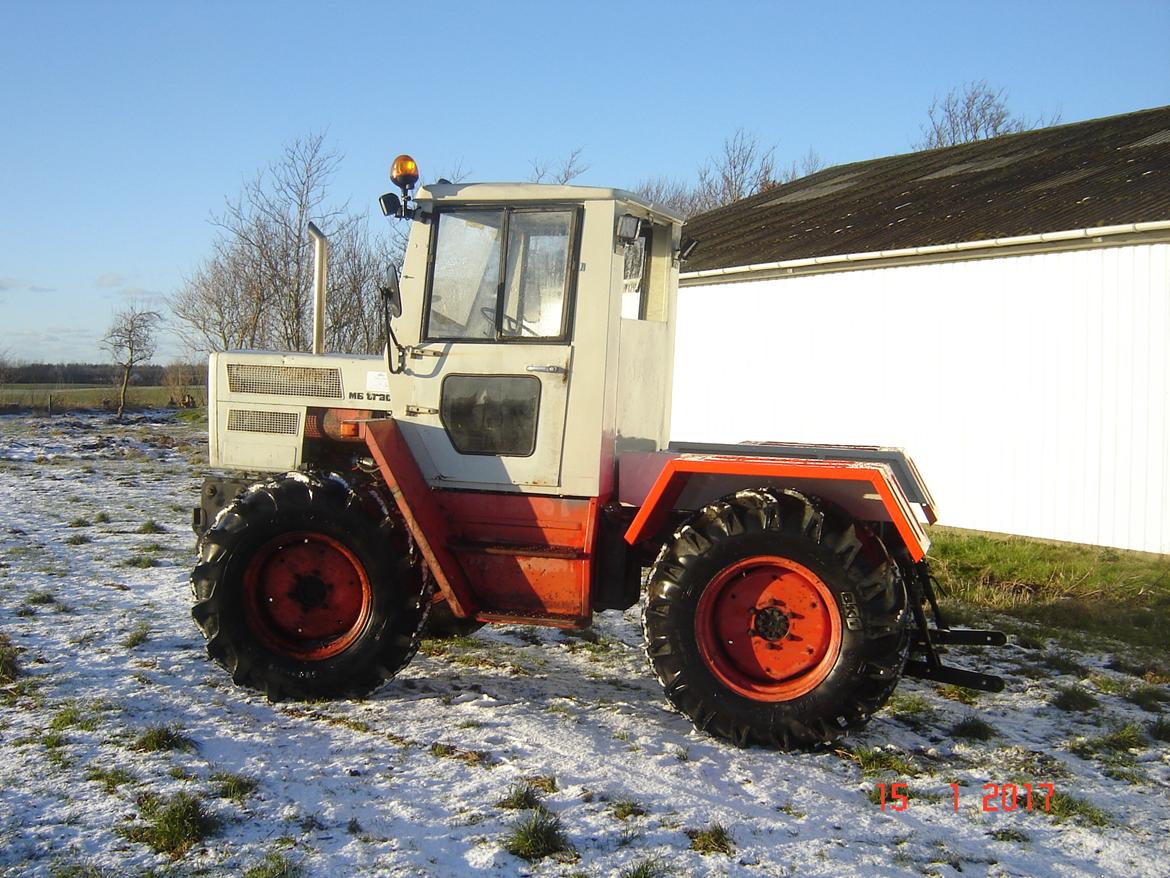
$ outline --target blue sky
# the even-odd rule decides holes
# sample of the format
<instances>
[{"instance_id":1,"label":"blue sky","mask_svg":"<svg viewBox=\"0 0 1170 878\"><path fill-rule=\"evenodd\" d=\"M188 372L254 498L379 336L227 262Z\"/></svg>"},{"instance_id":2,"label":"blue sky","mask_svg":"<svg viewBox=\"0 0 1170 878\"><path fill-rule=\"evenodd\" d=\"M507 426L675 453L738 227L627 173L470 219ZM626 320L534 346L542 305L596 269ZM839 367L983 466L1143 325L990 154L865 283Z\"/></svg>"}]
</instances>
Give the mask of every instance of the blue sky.
<instances>
[{"instance_id":1,"label":"blue sky","mask_svg":"<svg viewBox=\"0 0 1170 878\"><path fill-rule=\"evenodd\" d=\"M414 154L426 179L461 165L469 179L525 179L534 158L557 159L578 146L591 169L576 182L630 187L655 174L686 178L740 126L756 134L786 164L813 147L829 165L907 151L919 137L931 98L974 78L1008 90L1011 110L1030 118L1059 112L1067 123L1170 103L1170 2L802 3L725 2L559 3L453 2L309 4L297 2L9 2L4 7L0 52L0 351L25 360L102 361L98 342L114 311L130 299L162 302L209 253L212 215L292 139L321 129L343 159L330 189L334 199L370 211L375 230L384 222L374 202L388 187L387 164L398 151ZM181 353L176 340L161 347L160 362Z\"/></svg>"}]
</instances>

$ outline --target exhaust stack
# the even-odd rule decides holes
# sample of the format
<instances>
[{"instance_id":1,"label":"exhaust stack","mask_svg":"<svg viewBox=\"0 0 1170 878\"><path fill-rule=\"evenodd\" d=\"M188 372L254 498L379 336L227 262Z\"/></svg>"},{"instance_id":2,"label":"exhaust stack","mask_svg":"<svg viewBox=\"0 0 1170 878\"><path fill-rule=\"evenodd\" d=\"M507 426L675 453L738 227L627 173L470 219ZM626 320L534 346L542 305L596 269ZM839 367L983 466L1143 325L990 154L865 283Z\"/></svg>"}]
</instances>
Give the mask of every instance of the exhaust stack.
<instances>
[{"instance_id":1,"label":"exhaust stack","mask_svg":"<svg viewBox=\"0 0 1170 878\"><path fill-rule=\"evenodd\" d=\"M309 221L307 229L314 242L313 322L313 331L312 354L323 355L324 348L325 310L329 244L325 236L315 224Z\"/></svg>"}]
</instances>

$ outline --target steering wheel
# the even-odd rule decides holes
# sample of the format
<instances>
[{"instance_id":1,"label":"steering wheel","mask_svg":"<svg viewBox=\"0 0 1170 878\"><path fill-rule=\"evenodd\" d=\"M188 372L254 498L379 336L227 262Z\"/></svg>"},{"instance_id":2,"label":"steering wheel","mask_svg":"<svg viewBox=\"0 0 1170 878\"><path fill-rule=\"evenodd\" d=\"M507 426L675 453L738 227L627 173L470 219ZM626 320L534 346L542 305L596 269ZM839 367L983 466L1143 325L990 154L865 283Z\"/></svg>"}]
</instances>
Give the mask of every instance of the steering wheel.
<instances>
[{"instance_id":1,"label":"steering wheel","mask_svg":"<svg viewBox=\"0 0 1170 878\"><path fill-rule=\"evenodd\" d=\"M502 328L508 333L514 335L522 335L527 334L533 336L537 336L538 332L524 324L522 320L515 318L505 313L502 317ZM496 319L496 309L490 306L480 307L480 314L494 327Z\"/></svg>"}]
</instances>

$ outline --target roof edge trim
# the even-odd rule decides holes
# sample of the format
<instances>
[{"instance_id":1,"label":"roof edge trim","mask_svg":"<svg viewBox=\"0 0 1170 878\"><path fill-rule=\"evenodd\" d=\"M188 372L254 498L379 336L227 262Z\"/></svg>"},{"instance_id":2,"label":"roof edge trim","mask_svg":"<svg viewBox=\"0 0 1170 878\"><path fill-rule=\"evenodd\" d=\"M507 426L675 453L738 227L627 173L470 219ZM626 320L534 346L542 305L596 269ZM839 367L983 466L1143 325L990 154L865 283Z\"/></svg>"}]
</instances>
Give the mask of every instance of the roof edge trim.
<instances>
[{"instance_id":1,"label":"roof edge trim","mask_svg":"<svg viewBox=\"0 0 1170 878\"><path fill-rule=\"evenodd\" d=\"M956 254L972 251L1093 239L1113 236L1170 231L1170 220L1164 220L1031 234L948 244L803 258L774 262L679 273L680 283L702 279L830 266L884 260L893 260Z\"/></svg>"}]
</instances>

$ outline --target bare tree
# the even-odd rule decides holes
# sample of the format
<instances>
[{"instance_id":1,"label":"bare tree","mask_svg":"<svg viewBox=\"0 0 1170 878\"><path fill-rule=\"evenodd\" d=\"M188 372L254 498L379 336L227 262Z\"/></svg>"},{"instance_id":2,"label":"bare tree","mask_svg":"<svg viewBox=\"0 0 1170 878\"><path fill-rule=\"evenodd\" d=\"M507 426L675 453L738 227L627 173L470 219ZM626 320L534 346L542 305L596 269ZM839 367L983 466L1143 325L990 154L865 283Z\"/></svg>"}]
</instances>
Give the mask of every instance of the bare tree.
<instances>
[{"instance_id":1,"label":"bare tree","mask_svg":"<svg viewBox=\"0 0 1170 878\"><path fill-rule=\"evenodd\" d=\"M815 173L826 167L824 160L811 146L806 154L799 160L794 160L784 169L780 172L779 182L788 183Z\"/></svg>"},{"instance_id":2,"label":"bare tree","mask_svg":"<svg viewBox=\"0 0 1170 878\"><path fill-rule=\"evenodd\" d=\"M157 312L132 304L114 314L113 321L102 341L102 345L109 351L117 367L121 368L120 390L116 417L120 420L124 413L127 389L133 368L148 361L154 356L156 345L156 330L163 317Z\"/></svg>"},{"instance_id":3,"label":"bare tree","mask_svg":"<svg viewBox=\"0 0 1170 878\"><path fill-rule=\"evenodd\" d=\"M735 133L723 141L721 154L708 159L699 169L695 197L695 212L699 213L737 201L776 185L777 177L774 156L776 146L763 147L754 134L739 128Z\"/></svg>"},{"instance_id":4,"label":"bare tree","mask_svg":"<svg viewBox=\"0 0 1170 878\"><path fill-rule=\"evenodd\" d=\"M545 182L555 184L568 184L585 172L589 170L590 166L582 161L583 147L576 147L558 164L543 159L533 159L531 163L532 171L529 181L538 183Z\"/></svg>"},{"instance_id":5,"label":"bare tree","mask_svg":"<svg viewBox=\"0 0 1170 878\"><path fill-rule=\"evenodd\" d=\"M201 387L202 367L193 363L178 361L174 361L165 367L163 371L163 385L169 390L171 402L176 405L188 408L201 404L197 394Z\"/></svg>"},{"instance_id":6,"label":"bare tree","mask_svg":"<svg viewBox=\"0 0 1170 878\"><path fill-rule=\"evenodd\" d=\"M286 145L281 158L246 184L241 192L214 221L218 231L212 254L188 279L171 301L172 311L182 324L180 334L191 346L215 350L239 348L275 348L294 351L307 349L310 333L313 253L307 226L311 218L331 238L330 281L329 312L333 317L325 342L334 350L372 352L378 335L355 323L369 320L374 311L368 307L386 265L393 256L383 248L373 249L366 231L366 217L328 203L328 183L341 158L327 149L322 134L313 134ZM355 289L362 293L355 301Z\"/></svg>"},{"instance_id":7,"label":"bare tree","mask_svg":"<svg viewBox=\"0 0 1170 878\"><path fill-rule=\"evenodd\" d=\"M920 149L930 149L955 145L1057 124L1062 120L1058 112L1047 118L1039 117L1032 119L1014 115L1007 106L1007 91L1003 88L993 88L984 80L977 80L952 88L942 100L936 96L928 110L928 123L922 127L923 139L913 145Z\"/></svg>"},{"instance_id":8,"label":"bare tree","mask_svg":"<svg viewBox=\"0 0 1170 878\"><path fill-rule=\"evenodd\" d=\"M647 179L638 184L633 191L646 200L666 207L685 217L695 214L696 190L683 181L660 176Z\"/></svg>"}]
</instances>

